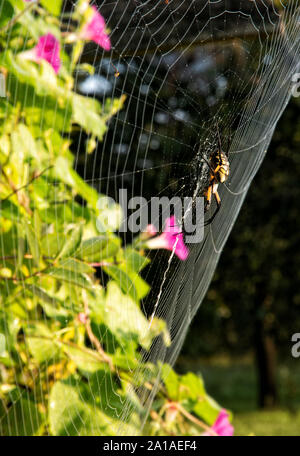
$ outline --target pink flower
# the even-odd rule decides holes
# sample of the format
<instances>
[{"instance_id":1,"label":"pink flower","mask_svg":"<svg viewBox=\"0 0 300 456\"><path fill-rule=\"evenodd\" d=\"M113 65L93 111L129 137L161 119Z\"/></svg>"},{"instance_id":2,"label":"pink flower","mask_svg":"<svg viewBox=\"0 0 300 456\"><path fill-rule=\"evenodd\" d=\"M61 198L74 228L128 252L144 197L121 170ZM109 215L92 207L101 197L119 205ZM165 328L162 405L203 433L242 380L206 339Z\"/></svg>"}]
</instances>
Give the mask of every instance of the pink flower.
<instances>
[{"instance_id":1,"label":"pink flower","mask_svg":"<svg viewBox=\"0 0 300 456\"><path fill-rule=\"evenodd\" d=\"M145 231L142 232L140 236L140 240L146 240L156 235L157 234L157 230L155 226L152 224L148 224L145 230Z\"/></svg>"},{"instance_id":2,"label":"pink flower","mask_svg":"<svg viewBox=\"0 0 300 456\"><path fill-rule=\"evenodd\" d=\"M219 414L215 422L211 428L218 436L232 436L234 432L234 427L230 424L229 420L229 416L225 409L222 409ZM213 435L208 432L205 433L201 435L203 435L208 436Z\"/></svg>"},{"instance_id":3,"label":"pink flower","mask_svg":"<svg viewBox=\"0 0 300 456\"><path fill-rule=\"evenodd\" d=\"M83 324L86 324L88 320L88 318L86 314L87 313L81 312L77 315L77 317L79 322Z\"/></svg>"},{"instance_id":4,"label":"pink flower","mask_svg":"<svg viewBox=\"0 0 300 456\"><path fill-rule=\"evenodd\" d=\"M60 45L58 40L50 32L48 34L41 36L38 41L37 45L33 48L20 54L20 57L27 60L31 60L37 63L39 63L43 60L47 61L53 68L56 73L58 73L61 64L59 55L60 49Z\"/></svg>"},{"instance_id":5,"label":"pink flower","mask_svg":"<svg viewBox=\"0 0 300 456\"><path fill-rule=\"evenodd\" d=\"M105 31L105 25L106 27L105 21L103 17L97 10L95 6L92 6L93 13L90 19L84 26L82 30L80 35L83 39L90 40L96 42L100 46L107 51L111 49L111 44L110 39L108 35Z\"/></svg>"},{"instance_id":6,"label":"pink flower","mask_svg":"<svg viewBox=\"0 0 300 456\"><path fill-rule=\"evenodd\" d=\"M146 231L145 231L149 237L151 237L157 234L157 230L155 226L153 224L149 224L148 226L147 224Z\"/></svg>"},{"instance_id":7,"label":"pink flower","mask_svg":"<svg viewBox=\"0 0 300 456\"><path fill-rule=\"evenodd\" d=\"M166 413L166 421L167 423L171 423L175 421L178 414L178 407L175 405L171 403L167 408Z\"/></svg>"},{"instance_id":8,"label":"pink flower","mask_svg":"<svg viewBox=\"0 0 300 456\"><path fill-rule=\"evenodd\" d=\"M179 259L184 260L188 257L189 251L184 242L183 235L180 228L177 224L174 216L167 219L165 224L164 231L160 236L153 238L146 242L146 247L150 249L166 249L175 252Z\"/></svg>"}]
</instances>

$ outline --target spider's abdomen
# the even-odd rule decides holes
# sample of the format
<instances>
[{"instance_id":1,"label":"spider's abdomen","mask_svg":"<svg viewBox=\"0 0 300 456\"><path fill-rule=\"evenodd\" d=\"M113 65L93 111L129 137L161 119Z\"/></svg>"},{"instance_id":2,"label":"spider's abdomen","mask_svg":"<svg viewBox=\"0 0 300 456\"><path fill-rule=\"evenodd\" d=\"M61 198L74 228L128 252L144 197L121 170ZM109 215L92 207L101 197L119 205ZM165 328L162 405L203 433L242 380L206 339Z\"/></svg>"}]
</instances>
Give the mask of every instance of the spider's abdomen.
<instances>
[{"instance_id":1,"label":"spider's abdomen","mask_svg":"<svg viewBox=\"0 0 300 456\"><path fill-rule=\"evenodd\" d=\"M224 152L220 151L217 151L215 158L216 166L217 170L216 174L220 183L222 183L226 181L229 175L230 169L230 167L228 159Z\"/></svg>"}]
</instances>

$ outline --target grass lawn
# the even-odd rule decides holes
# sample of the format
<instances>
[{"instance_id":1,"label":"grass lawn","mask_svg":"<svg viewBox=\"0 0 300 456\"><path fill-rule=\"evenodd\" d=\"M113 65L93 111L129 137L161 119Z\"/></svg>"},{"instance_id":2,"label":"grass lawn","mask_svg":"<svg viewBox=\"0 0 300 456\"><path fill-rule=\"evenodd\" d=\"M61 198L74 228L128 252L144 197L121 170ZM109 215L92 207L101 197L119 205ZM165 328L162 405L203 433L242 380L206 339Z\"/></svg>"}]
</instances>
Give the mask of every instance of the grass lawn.
<instances>
[{"instance_id":1,"label":"grass lawn","mask_svg":"<svg viewBox=\"0 0 300 456\"><path fill-rule=\"evenodd\" d=\"M300 436L300 410L294 414L287 410L275 410L273 411L236 412L233 422L235 429L235 435L239 435L243 436L251 434L258 436Z\"/></svg>"},{"instance_id":2,"label":"grass lawn","mask_svg":"<svg viewBox=\"0 0 300 456\"><path fill-rule=\"evenodd\" d=\"M234 362L224 357L208 361L198 360L196 364L194 359L190 362L186 359L179 359L177 366L181 371L191 370L202 374L208 391L221 405L233 411L233 424L235 428L235 435L280 436L289 435L300 436L300 361L294 359L290 364L280 365L278 369L279 407L273 410L258 410L257 405L257 391L256 372L251 358Z\"/></svg>"}]
</instances>

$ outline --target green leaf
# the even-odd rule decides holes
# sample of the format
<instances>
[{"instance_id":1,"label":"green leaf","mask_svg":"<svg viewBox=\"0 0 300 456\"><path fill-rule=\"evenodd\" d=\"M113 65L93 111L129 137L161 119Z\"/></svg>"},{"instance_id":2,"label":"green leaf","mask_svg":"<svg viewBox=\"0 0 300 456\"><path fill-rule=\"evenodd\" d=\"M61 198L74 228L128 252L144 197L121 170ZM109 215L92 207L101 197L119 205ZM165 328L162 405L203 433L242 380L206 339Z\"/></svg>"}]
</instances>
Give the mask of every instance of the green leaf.
<instances>
[{"instance_id":1,"label":"green leaf","mask_svg":"<svg viewBox=\"0 0 300 456\"><path fill-rule=\"evenodd\" d=\"M40 72L39 77L39 83L45 87L49 88L45 90L45 94L49 93L54 96L58 94L57 91L59 91L58 82L56 74L51 64L46 61L44 59L39 62L39 68Z\"/></svg>"},{"instance_id":2,"label":"green leaf","mask_svg":"<svg viewBox=\"0 0 300 456\"><path fill-rule=\"evenodd\" d=\"M22 229L21 228L21 227L22 226L13 224L12 228L8 231L4 233L2 229L1 237L0 252L0 257L11 256L9 255L13 256L17 255L18 249L19 248L18 243L18 228Z\"/></svg>"},{"instance_id":3,"label":"green leaf","mask_svg":"<svg viewBox=\"0 0 300 456\"><path fill-rule=\"evenodd\" d=\"M95 261L95 258L99 259L99 252L105 248L108 244L109 239L108 237L103 235L103 236L94 237L83 241L80 247L76 253L76 256L86 260L90 262Z\"/></svg>"},{"instance_id":4,"label":"green leaf","mask_svg":"<svg viewBox=\"0 0 300 456\"><path fill-rule=\"evenodd\" d=\"M54 172L57 178L72 188L80 195L90 204L92 208L96 209L97 203L99 196L96 190L89 186L72 168L68 160L64 157L58 157L55 163Z\"/></svg>"},{"instance_id":5,"label":"green leaf","mask_svg":"<svg viewBox=\"0 0 300 456\"><path fill-rule=\"evenodd\" d=\"M40 161L36 143L29 129L23 124L19 123L16 127L11 136L12 148L15 154L20 154L20 151L22 151L23 159L25 159L28 157L32 157L39 161Z\"/></svg>"},{"instance_id":6,"label":"green leaf","mask_svg":"<svg viewBox=\"0 0 300 456\"><path fill-rule=\"evenodd\" d=\"M74 94L72 98L73 117L73 121L77 123L88 132L98 137L99 140L102 140L107 128L103 115L101 117L101 108L100 104L97 100L76 94Z\"/></svg>"},{"instance_id":7,"label":"green leaf","mask_svg":"<svg viewBox=\"0 0 300 456\"><path fill-rule=\"evenodd\" d=\"M220 406L206 393L202 377L190 372L182 376L177 375L170 365L164 363L161 368L162 379L167 391L169 399L180 402L187 410L195 413L211 426L215 422L220 410Z\"/></svg>"},{"instance_id":8,"label":"green leaf","mask_svg":"<svg viewBox=\"0 0 300 456\"><path fill-rule=\"evenodd\" d=\"M28 125L35 126L41 130L49 128L63 132L67 132L70 130L71 122L71 113L70 106L66 105L65 109L57 105L57 101L49 96L38 96L32 89L33 96L28 95L28 99L23 100L21 91L22 87L26 87L25 93L31 90L29 85L20 83L15 89L15 96L17 100L21 102L24 107L24 111L26 119ZM43 106L43 114L41 118L41 106Z\"/></svg>"},{"instance_id":9,"label":"green leaf","mask_svg":"<svg viewBox=\"0 0 300 456\"><path fill-rule=\"evenodd\" d=\"M46 418L42 416L36 404L32 401L28 400L24 398L20 398L9 407L8 413L1 417L0 427L1 435L8 436L33 436L39 434L39 430L42 426Z\"/></svg>"},{"instance_id":10,"label":"green leaf","mask_svg":"<svg viewBox=\"0 0 300 456\"><path fill-rule=\"evenodd\" d=\"M147 349L150 347L152 340L152 334L149 328L149 323L135 301L131 299L128 295L122 293L117 283L112 281L108 283L105 303L104 308L98 309L98 319L101 314L101 318L104 323L118 340L124 344L132 339L136 339L140 345ZM92 314L90 318L94 318Z\"/></svg>"},{"instance_id":11,"label":"green leaf","mask_svg":"<svg viewBox=\"0 0 300 456\"><path fill-rule=\"evenodd\" d=\"M49 420L51 433L58 436L67 435L88 435L92 436L99 435L107 435L112 436L117 435L120 427L125 435L136 435L139 431L141 425L134 413L130 417L130 422L122 420L125 397L118 387L111 375L107 374L103 371L100 371L89 378L88 384L79 381L75 378L71 377L63 381L56 382L51 392L49 400Z\"/></svg>"},{"instance_id":12,"label":"green leaf","mask_svg":"<svg viewBox=\"0 0 300 456\"><path fill-rule=\"evenodd\" d=\"M54 224L56 231L62 231L62 233L58 233L62 236L62 240L64 244L64 237L63 232L64 224L74 223L75 215L75 207L70 203L62 203L62 204L54 202L51 206L46 208L39 211L40 216L43 222L50 224ZM59 240L56 244L60 244Z\"/></svg>"},{"instance_id":13,"label":"green leaf","mask_svg":"<svg viewBox=\"0 0 300 456\"><path fill-rule=\"evenodd\" d=\"M117 112L123 108L127 97L123 94L120 98L116 98L110 99L111 98L106 99L105 105L104 108L104 114L107 120L117 113Z\"/></svg>"},{"instance_id":14,"label":"green leaf","mask_svg":"<svg viewBox=\"0 0 300 456\"><path fill-rule=\"evenodd\" d=\"M93 373L105 367L105 363L101 359L97 352L84 347L81 348L65 344L60 344L64 352L76 365L83 373L87 374Z\"/></svg>"},{"instance_id":15,"label":"green leaf","mask_svg":"<svg viewBox=\"0 0 300 456\"><path fill-rule=\"evenodd\" d=\"M195 405L190 404L194 412L210 425L214 423L218 415L221 408L206 392L205 389L204 382L201 376L190 372L181 377L180 388L179 401L186 401L191 402Z\"/></svg>"},{"instance_id":16,"label":"green leaf","mask_svg":"<svg viewBox=\"0 0 300 456\"><path fill-rule=\"evenodd\" d=\"M150 263L150 259L147 258L132 248L131 247L127 247L124 251L124 257L126 261L126 263L130 268L131 269L137 273L138 273L143 269Z\"/></svg>"},{"instance_id":17,"label":"green leaf","mask_svg":"<svg viewBox=\"0 0 300 456\"><path fill-rule=\"evenodd\" d=\"M19 223L21 219L20 217L21 217L18 207L13 203L8 200L4 200L0 201L0 216L10 220L14 222Z\"/></svg>"},{"instance_id":18,"label":"green leaf","mask_svg":"<svg viewBox=\"0 0 300 456\"><path fill-rule=\"evenodd\" d=\"M38 211L41 213L41 217L46 223L53 224L55 231L59 231L64 232L67 225L74 224L74 223L79 224L89 222L93 215L90 207L81 205L69 199L60 202L60 195L64 195L68 198L70 197L70 194L66 192L66 190L62 184L57 201L52 201L50 195L45 198L47 202L47 209ZM49 188L51 188L51 184L48 183ZM50 200L50 206L48 205Z\"/></svg>"},{"instance_id":19,"label":"green leaf","mask_svg":"<svg viewBox=\"0 0 300 456\"><path fill-rule=\"evenodd\" d=\"M38 40L39 37L47 33L51 33L58 38L60 34L57 21L55 21L53 17L51 18L49 14L44 16L41 14L35 15L33 11L27 13L20 16L19 21L25 29L25 33L28 34ZM21 0L9 0L15 2L19 2ZM29 5L22 0L28 8ZM63 55L63 50L61 50L60 54ZM45 16L48 16L47 20L45 20ZM30 3L34 3L31 0Z\"/></svg>"},{"instance_id":20,"label":"green leaf","mask_svg":"<svg viewBox=\"0 0 300 456\"><path fill-rule=\"evenodd\" d=\"M124 264L119 265L119 267L131 280L134 283L136 292L136 299L140 300L144 298L148 293L150 289L150 286L139 276L137 272L132 271L128 266L129 265L122 263Z\"/></svg>"},{"instance_id":21,"label":"green leaf","mask_svg":"<svg viewBox=\"0 0 300 456\"><path fill-rule=\"evenodd\" d=\"M169 331L165 320L155 317L152 320L150 329L151 333L151 337L153 338L158 336L161 335L164 343L167 348L171 345L171 339Z\"/></svg>"},{"instance_id":22,"label":"green leaf","mask_svg":"<svg viewBox=\"0 0 300 456\"><path fill-rule=\"evenodd\" d=\"M14 303L7 306L8 313L10 313L18 318L25 320L28 319L28 314L27 310L24 305L24 303L22 303L14 302Z\"/></svg>"},{"instance_id":23,"label":"green leaf","mask_svg":"<svg viewBox=\"0 0 300 456\"><path fill-rule=\"evenodd\" d=\"M43 301L53 306L55 305L60 306L64 303L56 297L51 295L45 290L33 284L24 283L23 285L25 289L29 291Z\"/></svg>"},{"instance_id":24,"label":"green leaf","mask_svg":"<svg viewBox=\"0 0 300 456\"><path fill-rule=\"evenodd\" d=\"M82 273L78 273L63 267L53 267L48 269L45 275L50 276L64 282L75 285L79 287L87 289L91 291L93 290L93 284L90 278L86 274Z\"/></svg>"},{"instance_id":25,"label":"green leaf","mask_svg":"<svg viewBox=\"0 0 300 456\"><path fill-rule=\"evenodd\" d=\"M138 300L138 298L139 294L137 290L134 282L131 278L129 274L123 270L120 266L110 265L106 266L103 266L103 270L118 283L123 292L127 295L131 296L134 300Z\"/></svg>"},{"instance_id":26,"label":"green leaf","mask_svg":"<svg viewBox=\"0 0 300 456\"><path fill-rule=\"evenodd\" d=\"M43 95L50 94L54 96L58 96L57 90L55 91L48 86L46 81L41 77L42 75L39 67L37 67L32 63L26 60L24 60L19 56L14 55L11 49L8 49L8 51L1 55L1 62L11 73L16 78L22 83L28 84L34 87L38 95ZM13 77L10 77L10 81L14 79ZM48 64L49 68L51 66Z\"/></svg>"},{"instance_id":27,"label":"green leaf","mask_svg":"<svg viewBox=\"0 0 300 456\"><path fill-rule=\"evenodd\" d=\"M71 312L65 308L65 302L50 294L45 290L37 286L24 283L25 289L38 298L40 302L40 304L43 308L47 316L54 319L63 319L64 323L66 323L66 320L72 316Z\"/></svg>"},{"instance_id":28,"label":"green leaf","mask_svg":"<svg viewBox=\"0 0 300 456\"><path fill-rule=\"evenodd\" d=\"M78 73L83 72L85 72L91 75L94 75L95 73L95 67L93 65L86 63L81 63L76 66L76 70Z\"/></svg>"},{"instance_id":29,"label":"green leaf","mask_svg":"<svg viewBox=\"0 0 300 456\"><path fill-rule=\"evenodd\" d=\"M204 400L200 399L193 408L193 411L206 422L210 425L213 425L217 418L221 409L221 408L218 404L212 397L207 394L206 395Z\"/></svg>"},{"instance_id":30,"label":"green leaf","mask_svg":"<svg viewBox=\"0 0 300 456\"><path fill-rule=\"evenodd\" d=\"M115 279L120 285L124 292L130 294L134 299L139 300L143 299L148 293L150 289L149 285L137 273L149 262L143 256L138 254L134 250L126 249L124 254L122 250L116 259L118 264L114 265L102 265L105 272ZM134 269L131 268L132 265Z\"/></svg>"},{"instance_id":31,"label":"green leaf","mask_svg":"<svg viewBox=\"0 0 300 456\"><path fill-rule=\"evenodd\" d=\"M30 251L37 266L39 265L40 259L40 249L39 240L37 235L37 231L34 230L31 224L30 220L25 220L24 228L25 230L26 236Z\"/></svg>"},{"instance_id":32,"label":"green leaf","mask_svg":"<svg viewBox=\"0 0 300 456\"><path fill-rule=\"evenodd\" d=\"M119 347L115 348L114 353L112 357L113 365L121 368L126 371L130 371L137 370L139 366L139 360L138 355L136 351L137 345L134 341L132 341L126 344L126 350L123 350Z\"/></svg>"},{"instance_id":33,"label":"green leaf","mask_svg":"<svg viewBox=\"0 0 300 456\"><path fill-rule=\"evenodd\" d=\"M94 237L83 241L80 247L75 254L77 258L81 258L89 262L100 262L108 258L115 256L119 252L121 242L120 238L111 236L109 237L104 235L102 236Z\"/></svg>"},{"instance_id":34,"label":"green leaf","mask_svg":"<svg viewBox=\"0 0 300 456\"><path fill-rule=\"evenodd\" d=\"M46 9L52 14L56 16L59 16L60 14L63 1L64 0L56 0L52 1L46 0L40 0L40 2L45 9Z\"/></svg>"},{"instance_id":35,"label":"green leaf","mask_svg":"<svg viewBox=\"0 0 300 456\"><path fill-rule=\"evenodd\" d=\"M2 334L5 334L6 341L5 342L6 350L9 352L14 351L16 346L18 334L21 328L21 323L19 319L15 318L12 313L6 312L0 310L0 330ZM1 293L3 291L0 289Z\"/></svg>"},{"instance_id":36,"label":"green leaf","mask_svg":"<svg viewBox=\"0 0 300 456\"><path fill-rule=\"evenodd\" d=\"M0 26L1 28L5 26L12 18L14 14L14 9L10 3L11 2L9 2L5 0L1 0L0 3ZM0 31L1 33L1 29Z\"/></svg>"},{"instance_id":37,"label":"green leaf","mask_svg":"<svg viewBox=\"0 0 300 456\"><path fill-rule=\"evenodd\" d=\"M52 257L56 257L59 251L63 248L64 242L64 238L63 234L56 231L57 232L51 233L41 237L41 251L45 256ZM45 221L43 215L40 210L40 214L43 221ZM48 216L48 211L46 211Z\"/></svg>"},{"instance_id":38,"label":"green leaf","mask_svg":"<svg viewBox=\"0 0 300 456\"><path fill-rule=\"evenodd\" d=\"M202 377L190 372L188 372L188 373L182 376L180 384L185 386L181 389L180 398L180 400L187 398L195 400L198 400L199 398L203 398L206 394L204 383Z\"/></svg>"},{"instance_id":39,"label":"green leaf","mask_svg":"<svg viewBox=\"0 0 300 456\"><path fill-rule=\"evenodd\" d=\"M44 324L40 322L36 322L38 323L28 325L24 328L26 336L26 341L30 352L35 359L40 363L51 360L58 357L60 353L58 346L54 343L52 331Z\"/></svg>"},{"instance_id":40,"label":"green leaf","mask_svg":"<svg viewBox=\"0 0 300 456\"><path fill-rule=\"evenodd\" d=\"M21 11L23 11L26 7L26 2L25 4L24 0L9 0L12 5L15 8Z\"/></svg>"},{"instance_id":41,"label":"green leaf","mask_svg":"<svg viewBox=\"0 0 300 456\"><path fill-rule=\"evenodd\" d=\"M6 339L4 334L0 333L0 355L1 357L4 356L4 353L6 349Z\"/></svg>"},{"instance_id":42,"label":"green leaf","mask_svg":"<svg viewBox=\"0 0 300 456\"><path fill-rule=\"evenodd\" d=\"M21 269L24 261L25 247L26 246L25 233L22 224L18 224L17 226L16 224L18 236L17 239L17 261L16 268L19 272Z\"/></svg>"},{"instance_id":43,"label":"green leaf","mask_svg":"<svg viewBox=\"0 0 300 456\"><path fill-rule=\"evenodd\" d=\"M10 138L7 134L3 134L0 138L0 155L2 164L9 155L11 148L11 143ZM9 107L8 103L3 103L3 100L0 99L0 117L1 119L4 115L4 118L8 118L10 113L8 112L9 108Z\"/></svg>"},{"instance_id":44,"label":"green leaf","mask_svg":"<svg viewBox=\"0 0 300 456\"><path fill-rule=\"evenodd\" d=\"M60 266L64 268L74 272L75 273L79 273L92 274L95 272L94 268L89 265L89 264L74 258L68 258L60 260L59 265Z\"/></svg>"},{"instance_id":45,"label":"green leaf","mask_svg":"<svg viewBox=\"0 0 300 456\"><path fill-rule=\"evenodd\" d=\"M164 383L168 393L169 398L174 401L177 401L179 396L179 387L180 383L179 381L179 377L175 372L170 365L166 364L163 364L162 367L161 371L162 375L162 379Z\"/></svg>"},{"instance_id":46,"label":"green leaf","mask_svg":"<svg viewBox=\"0 0 300 456\"><path fill-rule=\"evenodd\" d=\"M7 85L10 89L9 94L9 99L15 106L19 101L24 110L27 124L31 127L34 125L41 131L46 127L60 130L65 133L70 130L71 125L72 107L71 100L73 92L59 85L55 72L48 62L42 61L39 66L22 58L22 55L16 55L8 48L7 52L0 54L0 64L9 70L7 81ZM43 33L50 32L50 24L48 23ZM43 116L39 115L43 106ZM33 20L33 26L37 22ZM37 38L42 34L38 33ZM24 14L21 19L25 19Z\"/></svg>"},{"instance_id":47,"label":"green leaf","mask_svg":"<svg viewBox=\"0 0 300 456\"><path fill-rule=\"evenodd\" d=\"M83 229L82 225L80 224L68 232L66 236L66 240L62 248L57 257L58 258L56 259L73 256L71 255L78 249L81 242L82 237Z\"/></svg>"}]
</instances>

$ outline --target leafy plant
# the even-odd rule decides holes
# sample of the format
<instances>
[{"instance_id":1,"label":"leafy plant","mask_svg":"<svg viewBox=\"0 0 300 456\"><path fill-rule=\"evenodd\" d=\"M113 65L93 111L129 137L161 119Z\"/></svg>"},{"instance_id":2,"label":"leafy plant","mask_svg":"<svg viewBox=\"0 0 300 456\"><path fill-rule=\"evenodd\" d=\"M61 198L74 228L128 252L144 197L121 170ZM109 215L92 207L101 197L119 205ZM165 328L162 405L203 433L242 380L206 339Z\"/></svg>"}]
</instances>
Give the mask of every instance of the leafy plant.
<instances>
[{"instance_id":1,"label":"leafy plant","mask_svg":"<svg viewBox=\"0 0 300 456\"><path fill-rule=\"evenodd\" d=\"M112 116L122 109L126 100L124 95L117 99L107 99L105 105L96 100L78 94L75 89L75 73L82 67L92 69L78 63L86 39L100 40L108 50L109 39L105 28L97 38L86 34L91 20L99 20L99 13L85 1L80 1L67 19L72 19L72 31L68 32L59 18L62 2L24 2L20 0L1 1L0 42L0 69L6 81L7 96L0 100L0 206L1 236L0 259L0 373L2 381L0 388L0 434L25 435L92 435L97 434L114 435L121 423L126 434L140 433L144 410L136 391L138 387L153 388L161 371L163 380L154 401L145 431L154 434L195 434L209 430L217 418L221 408L206 394L202 379L192 374L178 376L168 365L156 366L143 363L141 350L148 351L156 337L162 337L167 346L171 341L164 321L154 318L151 325L141 309L141 301L151 289L139 274L148 263L141 241L125 247L115 233L122 219L120 206L108 207L107 198L88 185L73 169L74 158L71 152L72 134L79 126L88 134L88 146L102 140ZM100 268L108 279L102 283L96 274ZM132 413L124 414L125 405Z\"/></svg>"}]
</instances>

